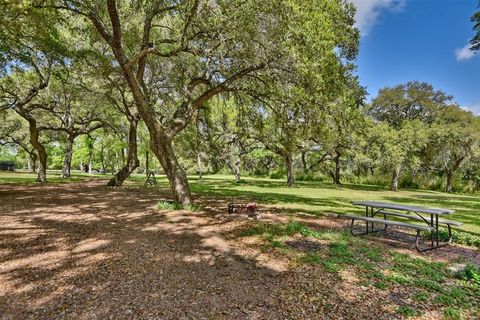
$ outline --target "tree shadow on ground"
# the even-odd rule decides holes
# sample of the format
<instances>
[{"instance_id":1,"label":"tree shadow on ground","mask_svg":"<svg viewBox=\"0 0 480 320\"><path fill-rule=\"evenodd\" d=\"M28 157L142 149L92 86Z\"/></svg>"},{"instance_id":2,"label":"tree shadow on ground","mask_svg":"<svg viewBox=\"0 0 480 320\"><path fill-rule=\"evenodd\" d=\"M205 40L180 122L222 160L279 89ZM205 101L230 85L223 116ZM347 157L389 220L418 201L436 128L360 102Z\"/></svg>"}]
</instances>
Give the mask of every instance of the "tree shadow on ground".
<instances>
[{"instance_id":1,"label":"tree shadow on ground","mask_svg":"<svg viewBox=\"0 0 480 320\"><path fill-rule=\"evenodd\" d=\"M214 182L216 186L226 187L241 186L241 185L250 186L249 185L261 188L287 188L286 182L282 180L262 179L247 179L240 182L235 182L234 180L209 178L208 176L200 180L195 177L189 177L189 181L200 186ZM371 191L385 191L387 187L378 185L354 184L346 183L338 185L329 182L319 181L299 181L297 180L294 186L288 187L289 189L308 188L337 189L345 189Z\"/></svg>"},{"instance_id":2,"label":"tree shadow on ground","mask_svg":"<svg viewBox=\"0 0 480 320\"><path fill-rule=\"evenodd\" d=\"M106 318L151 318L176 319L183 317L240 319L251 318L314 318L321 314L331 317L389 318L387 308L380 302L374 312L364 308L352 308L352 304L361 306L362 301L347 293L352 289L346 284L339 283L337 278L312 270L291 270L280 268L275 259L266 259L260 250L238 247L231 240L243 222L228 222L212 218L212 213L159 212L151 205L169 195L154 190L136 189L105 189L102 181L77 184L37 186L0 186L0 234L0 313L6 318L73 318L77 319Z\"/></svg>"}]
</instances>

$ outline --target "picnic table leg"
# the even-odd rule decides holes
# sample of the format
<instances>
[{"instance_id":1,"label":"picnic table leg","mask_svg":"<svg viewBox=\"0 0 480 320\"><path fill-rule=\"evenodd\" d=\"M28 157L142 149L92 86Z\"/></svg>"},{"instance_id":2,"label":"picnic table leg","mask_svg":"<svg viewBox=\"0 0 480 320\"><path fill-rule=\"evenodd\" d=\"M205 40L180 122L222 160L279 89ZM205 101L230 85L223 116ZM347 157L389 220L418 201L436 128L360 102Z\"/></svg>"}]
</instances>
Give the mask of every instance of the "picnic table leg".
<instances>
[{"instance_id":1,"label":"picnic table leg","mask_svg":"<svg viewBox=\"0 0 480 320\"><path fill-rule=\"evenodd\" d=\"M448 225L449 231L449 238L446 242L442 243L440 243L439 236L439 228L438 215L435 215L435 220L432 213L430 220L430 226L434 228L431 232L431 246L423 249L422 250L419 246L419 229L417 232L416 241L415 246L416 244L416 249L420 252L425 252L430 250L434 250L450 244L451 240L451 230L450 225Z\"/></svg>"},{"instance_id":2,"label":"picnic table leg","mask_svg":"<svg viewBox=\"0 0 480 320\"><path fill-rule=\"evenodd\" d=\"M448 229L448 238L447 242L450 244L452 240L452 236L451 225L449 224L447 225Z\"/></svg>"},{"instance_id":3,"label":"picnic table leg","mask_svg":"<svg viewBox=\"0 0 480 320\"><path fill-rule=\"evenodd\" d=\"M387 216L384 212L383 217L384 215L384 220L387 220ZM383 230L386 231L386 230L388 226L386 223Z\"/></svg>"},{"instance_id":4,"label":"picnic table leg","mask_svg":"<svg viewBox=\"0 0 480 320\"><path fill-rule=\"evenodd\" d=\"M431 230L431 246L433 249L434 245L434 234ZM431 222L430 226L434 226L434 221L433 214L431 214Z\"/></svg>"},{"instance_id":5,"label":"picnic table leg","mask_svg":"<svg viewBox=\"0 0 480 320\"><path fill-rule=\"evenodd\" d=\"M370 215L373 219L374 215L373 211L374 211L373 207L370 207ZM372 224L372 232L374 230L373 225L373 221Z\"/></svg>"}]
</instances>

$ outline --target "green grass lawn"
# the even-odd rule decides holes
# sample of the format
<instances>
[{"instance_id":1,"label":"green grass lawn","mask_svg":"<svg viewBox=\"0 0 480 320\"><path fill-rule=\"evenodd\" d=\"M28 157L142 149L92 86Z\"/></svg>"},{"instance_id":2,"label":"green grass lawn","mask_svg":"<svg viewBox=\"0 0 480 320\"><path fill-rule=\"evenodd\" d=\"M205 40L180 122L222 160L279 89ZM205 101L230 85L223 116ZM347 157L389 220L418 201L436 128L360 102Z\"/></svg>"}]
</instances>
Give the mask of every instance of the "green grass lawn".
<instances>
[{"instance_id":1,"label":"green grass lawn","mask_svg":"<svg viewBox=\"0 0 480 320\"><path fill-rule=\"evenodd\" d=\"M457 210L455 214L449 218L466 223L461 229L480 236L480 195L473 195L451 194L436 191L414 190L404 190L393 192L382 186L345 184L339 187L327 182L297 182L296 186L291 188L285 186L285 180L246 177L241 183L235 183L233 176L217 175L207 175L201 181L195 175L189 178L191 189L194 194L201 196L206 196L225 199L231 201L254 201L260 205L266 205L281 209L285 209L286 213L302 212L319 215L327 212L340 213L349 212L363 214L363 208L353 206L351 202L357 200L374 200L434 207L440 207ZM93 178L108 179L111 175L90 175L82 173L73 173L72 178L68 179L60 179L60 171L49 171L47 176L49 182L55 183L86 180ZM0 172L0 183L34 183L35 174L21 172ZM137 185L142 185L146 176L139 174L134 174L129 180ZM160 188L168 188L167 180L163 175L158 178Z\"/></svg>"},{"instance_id":2,"label":"green grass lawn","mask_svg":"<svg viewBox=\"0 0 480 320\"><path fill-rule=\"evenodd\" d=\"M90 175L87 173L76 172L72 172L72 178L61 178L61 170L47 170L47 179L48 183L55 183L76 182L83 181L94 178L103 179L108 179L111 177L108 175L94 174ZM10 172L6 171L0 171L0 184L36 184L35 180L37 175L29 172L21 171Z\"/></svg>"},{"instance_id":3,"label":"green grass lawn","mask_svg":"<svg viewBox=\"0 0 480 320\"><path fill-rule=\"evenodd\" d=\"M207 176L201 181L195 178L190 179L191 188L194 193L201 195L208 195L227 198L232 200L244 198L254 200L261 205L266 204L285 209L291 212L304 212L314 214L321 214L326 212L341 213L349 212L363 214L364 208L352 206L352 201L359 200L374 200L417 205L422 206L447 208L456 210L456 213L449 218L465 223L463 230L480 235L480 197L476 195L449 194L442 192L418 190L404 190L393 192L384 187L378 186L345 184L339 187L329 183L321 182L297 182L296 186L292 188L286 187L284 180L278 180L255 178L245 178L244 182L240 183L233 182L233 176Z\"/></svg>"}]
</instances>

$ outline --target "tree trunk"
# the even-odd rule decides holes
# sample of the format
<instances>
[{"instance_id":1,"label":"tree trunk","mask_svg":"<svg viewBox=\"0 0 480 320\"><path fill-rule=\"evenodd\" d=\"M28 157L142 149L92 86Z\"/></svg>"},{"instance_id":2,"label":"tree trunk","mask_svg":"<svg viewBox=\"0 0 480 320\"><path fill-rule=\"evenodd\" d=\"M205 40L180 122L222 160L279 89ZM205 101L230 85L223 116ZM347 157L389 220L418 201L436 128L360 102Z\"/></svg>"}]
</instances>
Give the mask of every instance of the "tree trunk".
<instances>
[{"instance_id":1,"label":"tree trunk","mask_svg":"<svg viewBox=\"0 0 480 320\"><path fill-rule=\"evenodd\" d=\"M400 166L395 166L393 171L392 174L391 184L390 189L393 191L398 191L398 185L400 173Z\"/></svg>"},{"instance_id":2,"label":"tree trunk","mask_svg":"<svg viewBox=\"0 0 480 320\"><path fill-rule=\"evenodd\" d=\"M123 183L130 175L140 164L137 154L137 127L139 120L138 118L134 118L134 119L130 121L129 135L128 146L127 161L123 168L118 171L110 180L107 184L109 186L121 186Z\"/></svg>"},{"instance_id":3,"label":"tree trunk","mask_svg":"<svg viewBox=\"0 0 480 320\"><path fill-rule=\"evenodd\" d=\"M236 183L240 182L241 178L239 165L240 163L240 159L233 159L233 157L230 157L229 166L233 173L235 177L235 181Z\"/></svg>"},{"instance_id":4,"label":"tree trunk","mask_svg":"<svg viewBox=\"0 0 480 320\"><path fill-rule=\"evenodd\" d=\"M30 142L37 152L39 160L38 174L37 177L36 182L45 183L46 181L47 154L44 146L40 143L39 136L39 132L37 128L36 122L33 118L29 117L27 119L28 123L29 121Z\"/></svg>"},{"instance_id":5,"label":"tree trunk","mask_svg":"<svg viewBox=\"0 0 480 320\"><path fill-rule=\"evenodd\" d=\"M306 160L306 151L302 151L301 154L301 160L303 168L304 173L307 173L308 172L308 168Z\"/></svg>"},{"instance_id":6,"label":"tree trunk","mask_svg":"<svg viewBox=\"0 0 480 320\"><path fill-rule=\"evenodd\" d=\"M105 153L103 145L100 151L100 153L99 157L100 155L101 169L101 173L104 174L105 174L106 169L105 168Z\"/></svg>"},{"instance_id":7,"label":"tree trunk","mask_svg":"<svg viewBox=\"0 0 480 320\"><path fill-rule=\"evenodd\" d=\"M117 170L118 165L119 161L119 157L120 158L118 154L118 151L115 151L115 160L112 166L113 170L112 169L112 174L114 174Z\"/></svg>"},{"instance_id":8,"label":"tree trunk","mask_svg":"<svg viewBox=\"0 0 480 320\"><path fill-rule=\"evenodd\" d=\"M197 167L199 178L199 180L202 180L203 176L201 175L203 174L202 170L202 166L200 153L197 152Z\"/></svg>"},{"instance_id":9,"label":"tree trunk","mask_svg":"<svg viewBox=\"0 0 480 320\"><path fill-rule=\"evenodd\" d=\"M46 177L47 157L47 155L44 147L41 145L42 146L38 149L37 149L39 160L38 174L36 182L44 183L47 182Z\"/></svg>"},{"instance_id":10,"label":"tree trunk","mask_svg":"<svg viewBox=\"0 0 480 320\"><path fill-rule=\"evenodd\" d=\"M295 184L294 172L293 163L293 158L291 154L287 152L284 155L285 162L287 175L287 186L291 187L292 186Z\"/></svg>"},{"instance_id":11,"label":"tree trunk","mask_svg":"<svg viewBox=\"0 0 480 320\"><path fill-rule=\"evenodd\" d=\"M36 173L36 166L37 156L35 152L33 150L30 154L29 152L28 161L28 170L33 173Z\"/></svg>"},{"instance_id":12,"label":"tree trunk","mask_svg":"<svg viewBox=\"0 0 480 320\"><path fill-rule=\"evenodd\" d=\"M145 152L145 173L148 178L149 168L149 152L147 149Z\"/></svg>"},{"instance_id":13,"label":"tree trunk","mask_svg":"<svg viewBox=\"0 0 480 320\"><path fill-rule=\"evenodd\" d=\"M185 172L178 162L178 160L173 150L171 140L158 130L157 132L150 132L151 136L150 138L151 144L150 148L154 153L158 159L169 181L170 187L174 197L174 201L182 205L188 205L192 203L187 177Z\"/></svg>"},{"instance_id":14,"label":"tree trunk","mask_svg":"<svg viewBox=\"0 0 480 320\"><path fill-rule=\"evenodd\" d=\"M74 136L68 135L65 147L65 153L64 164L62 169L61 176L63 178L67 178L71 177L71 164L73 152L73 145L75 137Z\"/></svg>"},{"instance_id":15,"label":"tree trunk","mask_svg":"<svg viewBox=\"0 0 480 320\"><path fill-rule=\"evenodd\" d=\"M446 168L447 177L446 186L446 190L444 191L451 193L453 188L453 178L455 173L461 165L465 158L466 157L461 157L457 159L456 159L452 167L453 168Z\"/></svg>"},{"instance_id":16,"label":"tree trunk","mask_svg":"<svg viewBox=\"0 0 480 320\"><path fill-rule=\"evenodd\" d=\"M121 151L122 167L126 165L126 159L125 152L126 154L125 150L127 149L123 148L122 147Z\"/></svg>"},{"instance_id":17,"label":"tree trunk","mask_svg":"<svg viewBox=\"0 0 480 320\"><path fill-rule=\"evenodd\" d=\"M90 174L90 176L93 172L93 148L91 148L89 149L88 160L88 174Z\"/></svg>"},{"instance_id":18,"label":"tree trunk","mask_svg":"<svg viewBox=\"0 0 480 320\"><path fill-rule=\"evenodd\" d=\"M337 151L335 151L334 164L335 162L335 170L333 176L333 180L334 184L339 185L341 184L340 178L341 170L341 166L340 161L341 153Z\"/></svg>"},{"instance_id":19,"label":"tree trunk","mask_svg":"<svg viewBox=\"0 0 480 320\"><path fill-rule=\"evenodd\" d=\"M37 127L37 123L35 119L25 110L20 107L16 107L16 112L26 120L27 120L29 124L29 128L30 142L33 147L37 152L39 160L39 164L38 173L37 177L36 182L45 183L46 181L47 154L45 148L40 141L39 136L40 133Z\"/></svg>"},{"instance_id":20,"label":"tree trunk","mask_svg":"<svg viewBox=\"0 0 480 320\"><path fill-rule=\"evenodd\" d=\"M453 173L452 171L448 171L446 177L446 187L445 191L449 193L451 193L453 188L452 189L453 183Z\"/></svg>"},{"instance_id":21,"label":"tree trunk","mask_svg":"<svg viewBox=\"0 0 480 320\"><path fill-rule=\"evenodd\" d=\"M172 140L175 136L175 132L164 127L157 119L152 107L147 100L141 89L141 82L144 81L139 79L132 69L126 65L127 59L119 43L112 43L111 46L116 59L122 67L123 73L133 96L137 109L149 132L151 151L155 154L167 176L174 199L178 203L184 205L188 205L192 203L187 176L183 168L179 165L178 160L172 148ZM175 127L176 123L172 122L172 127ZM104 37L105 40L109 41Z\"/></svg>"}]
</instances>

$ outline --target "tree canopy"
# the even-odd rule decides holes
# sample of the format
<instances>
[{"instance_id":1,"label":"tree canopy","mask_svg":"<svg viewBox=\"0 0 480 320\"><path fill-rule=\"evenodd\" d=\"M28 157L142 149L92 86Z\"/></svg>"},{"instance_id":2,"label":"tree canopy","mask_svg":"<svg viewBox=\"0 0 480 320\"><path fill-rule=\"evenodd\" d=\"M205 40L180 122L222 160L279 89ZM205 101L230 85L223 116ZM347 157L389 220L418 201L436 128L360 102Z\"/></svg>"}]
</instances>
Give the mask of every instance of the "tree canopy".
<instances>
[{"instance_id":1,"label":"tree canopy","mask_svg":"<svg viewBox=\"0 0 480 320\"><path fill-rule=\"evenodd\" d=\"M259 174L286 178L287 186L294 186L296 179L327 178L336 184L372 175L386 177L393 191L407 183L407 177L427 176L445 178L445 189L452 192L455 176L471 179L478 153L478 118L455 104L453 97L427 83L413 81L382 89L370 103L365 102L366 90L360 86L355 66L360 37L355 25L355 8L350 2L339 0L315 0L307 3L295 0L208 1L204 0L158 1L114 1L37 0L2 4L0 36L0 112L6 124L0 133L0 142L38 173L38 181L46 182L47 168L62 168L62 176L69 178L72 166L86 172L111 172L113 176L108 185L119 186L134 172L157 170L167 176L174 201L186 205L192 203L187 174L231 172L240 183L242 174Z\"/></svg>"}]
</instances>

